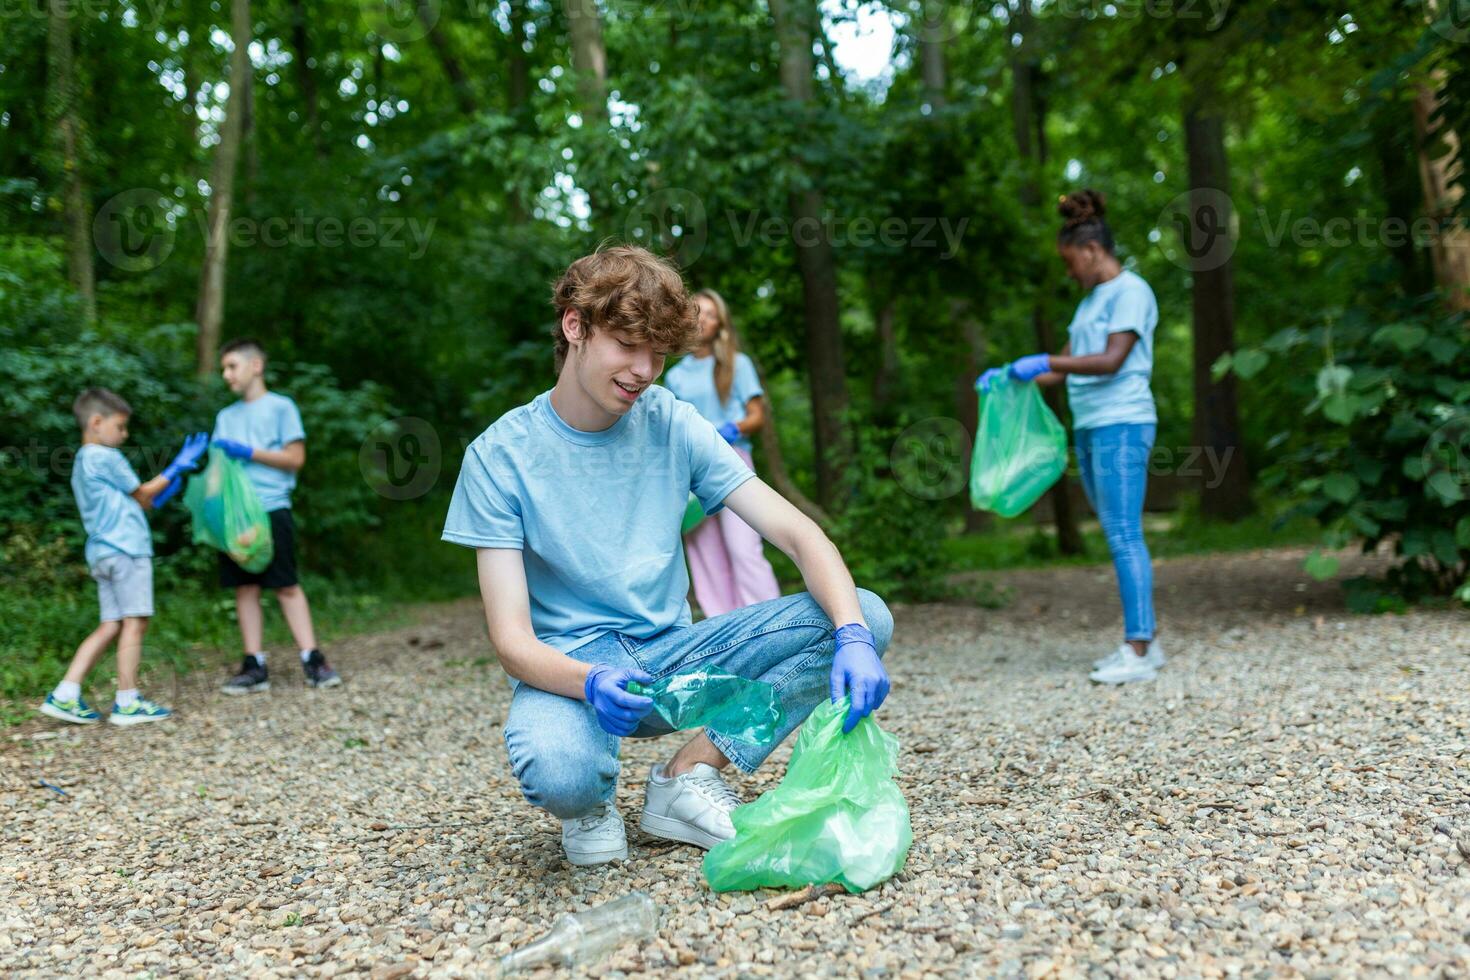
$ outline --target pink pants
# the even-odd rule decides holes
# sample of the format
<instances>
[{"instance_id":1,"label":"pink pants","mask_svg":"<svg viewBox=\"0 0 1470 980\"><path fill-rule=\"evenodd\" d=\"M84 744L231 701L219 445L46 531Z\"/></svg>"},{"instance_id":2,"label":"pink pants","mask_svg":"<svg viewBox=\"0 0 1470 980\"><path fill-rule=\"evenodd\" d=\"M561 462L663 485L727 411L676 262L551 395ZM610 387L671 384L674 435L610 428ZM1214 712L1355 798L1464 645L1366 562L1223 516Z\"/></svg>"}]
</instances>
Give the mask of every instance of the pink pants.
<instances>
[{"instance_id":1,"label":"pink pants","mask_svg":"<svg viewBox=\"0 0 1470 980\"><path fill-rule=\"evenodd\" d=\"M765 558L760 535L733 512L724 509L705 520L685 536L686 550L696 599L705 616L710 618L763 601L779 598L780 592L771 564ZM748 451L737 447L735 451L753 471L753 461Z\"/></svg>"}]
</instances>

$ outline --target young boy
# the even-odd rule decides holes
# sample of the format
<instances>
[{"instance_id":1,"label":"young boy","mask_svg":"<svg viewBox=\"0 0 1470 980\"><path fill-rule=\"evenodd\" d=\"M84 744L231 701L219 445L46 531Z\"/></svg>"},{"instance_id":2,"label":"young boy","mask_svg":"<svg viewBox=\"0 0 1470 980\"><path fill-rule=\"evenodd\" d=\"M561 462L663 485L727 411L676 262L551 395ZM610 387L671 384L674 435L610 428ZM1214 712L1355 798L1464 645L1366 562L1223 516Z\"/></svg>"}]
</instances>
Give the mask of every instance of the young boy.
<instances>
[{"instance_id":1,"label":"young boy","mask_svg":"<svg viewBox=\"0 0 1470 980\"><path fill-rule=\"evenodd\" d=\"M708 666L773 684L785 710L786 724L770 746L739 745L716 731L698 734L649 775L640 828L651 835L707 848L734 835L730 814L742 801L719 774L731 762L750 772L826 697L851 696L848 729L883 702L889 683L880 659L891 635L891 615L877 595L856 589L839 553L818 527L754 476L710 423L655 382L668 355L691 348L698 314L676 270L644 249L619 245L576 260L553 288L558 379L553 389L498 419L467 449L442 538L477 549L478 575L490 637L514 689L504 732L511 766L527 801L561 819L565 856L577 866L627 858L625 827L613 803L620 738L668 734L647 698L628 693L627 684ZM709 514L727 506L794 560L811 592L768 601L691 625L680 525L691 488Z\"/></svg>"},{"instance_id":2,"label":"young boy","mask_svg":"<svg viewBox=\"0 0 1470 980\"><path fill-rule=\"evenodd\" d=\"M89 388L78 396L72 407L83 438L74 462L71 484L86 534L85 558L98 588L101 624L79 646L64 678L48 696L39 711L55 719L78 724L95 724L101 716L82 699L80 683L107 647L117 640L117 691L108 722L122 726L166 720L172 711L140 697L137 687L143 639L153 612L152 545L144 508L160 506L177 492L184 473L194 468L207 448L208 438L202 432L189 437L171 463L154 479L143 484L119 448L127 439L131 407L120 396L105 388Z\"/></svg>"},{"instance_id":3,"label":"young boy","mask_svg":"<svg viewBox=\"0 0 1470 980\"><path fill-rule=\"evenodd\" d=\"M246 461L246 472L269 517L274 547L272 562L260 573L246 571L222 552L218 560L221 587L235 589L236 610L245 653L239 672L221 687L227 695L269 691L270 685L263 643L261 588L272 588L298 648L307 685L314 688L336 687L343 681L317 648L308 600L298 581L294 551L294 525L289 498L305 460L305 434L299 410L291 398L268 391L264 379L266 356L260 343L242 338L226 344L221 351L222 378L241 399L218 413L211 442L232 458Z\"/></svg>"}]
</instances>

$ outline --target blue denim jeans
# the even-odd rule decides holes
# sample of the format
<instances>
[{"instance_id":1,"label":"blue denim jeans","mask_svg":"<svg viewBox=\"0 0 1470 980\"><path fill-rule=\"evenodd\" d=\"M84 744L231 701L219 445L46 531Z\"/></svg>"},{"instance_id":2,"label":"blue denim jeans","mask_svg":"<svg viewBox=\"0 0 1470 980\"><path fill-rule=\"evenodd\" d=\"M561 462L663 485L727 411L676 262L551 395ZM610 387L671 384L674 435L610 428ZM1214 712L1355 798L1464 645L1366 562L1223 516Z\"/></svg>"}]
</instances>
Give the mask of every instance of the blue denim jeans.
<instances>
[{"instance_id":1,"label":"blue denim jeans","mask_svg":"<svg viewBox=\"0 0 1470 980\"><path fill-rule=\"evenodd\" d=\"M771 743L762 747L736 743L714 732L706 732L712 743L742 771L753 771L829 694L829 675L834 652L833 623L807 592L763 602L641 640L610 632L568 654L578 661L640 668L657 679L679 671L703 665L773 684L785 712L785 724ZM528 801L562 819L581 816L613 796L620 771L619 738L600 729L590 704L516 683L504 731L511 767ZM882 657L891 638L893 622L885 603L870 591L858 589L861 610ZM657 714L650 714L631 738L651 738L672 731Z\"/></svg>"},{"instance_id":2,"label":"blue denim jeans","mask_svg":"<svg viewBox=\"0 0 1470 980\"><path fill-rule=\"evenodd\" d=\"M1142 515L1147 479L1148 463L1155 438L1156 424L1122 423L1075 431L1075 442L1082 483L1087 496L1097 514L1110 550L1118 582L1127 640L1153 640L1155 631L1151 559L1142 532Z\"/></svg>"}]
</instances>

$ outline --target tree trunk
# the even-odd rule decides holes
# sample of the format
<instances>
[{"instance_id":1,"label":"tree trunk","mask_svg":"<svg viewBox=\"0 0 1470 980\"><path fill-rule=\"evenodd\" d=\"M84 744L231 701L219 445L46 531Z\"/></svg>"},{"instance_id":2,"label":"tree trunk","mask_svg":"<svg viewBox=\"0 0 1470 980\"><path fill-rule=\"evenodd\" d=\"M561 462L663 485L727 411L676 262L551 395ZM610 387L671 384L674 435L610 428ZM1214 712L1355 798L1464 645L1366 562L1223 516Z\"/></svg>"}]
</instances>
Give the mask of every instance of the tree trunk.
<instances>
[{"instance_id":1,"label":"tree trunk","mask_svg":"<svg viewBox=\"0 0 1470 980\"><path fill-rule=\"evenodd\" d=\"M526 24L526 0L512 0L508 3L509 35L509 50L507 62L507 97L512 116L518 116L528 105L531 85L529 60L524 48L527 39Z\"/></svg>"},{"instance_id":2,"label":"tree trunk","mask_svg":"<svg viewBox=\"0 0 1470 980\"><path fill-rule=\"evenodd\" d=\"M876 335L878 339L879 357L874 376L873 387L873 401L878 412L886 418L891 418L893 414L890 407L896 399L900 366L896 333L896 301L886 286L881 294L883 298L874 313Z\"/></svg>"},{"instance_id":3,"label":"tree trunk","mask_svg":"<svg viewBox=\"0 0 1470 980\"><path fill-rule=\"evenodd\" d=\"M830 517L825 511L806 496L790 477L785 465L776 425L774 401L765 375L758 361L751 355L761 388L765 393L766 420L759 433L763 457L763 479L783 497L824 528L830 527ZM739 346L749 354L742 342Z\"/></svg>"},{"instance_id":4,"label":"tree trunk","mask_svg":"<svg viewBox=\"0 0 1470 980\"><path fill-rule=\"evenodd\" d=\"M603 120L606 116L607 59L600 17L596 0L563 0L572 44L573 65L576 75L580 110L585 124Z\"/></svg>"},{"instance_id":5,"label":"tree trunk","mask_svg":"<svg viewBox=\"0 0 1470 980\"><path fill-rule=\"evenodd\" d=\"M210 179L210 200L204 258L201 273L196 313L199 330L196 349L196 372L202 379L213 373L219 345L223 311L229 241L227 230L233 207L234 181L242 134L244 111L253 74L248 49L251 39L250 0L231 0L232 39L235 47L230 60L230 91Z\"/></svg>"},{"instance_id":6,"label":"tree trunk","mask_svg":"<svg viewBox=\"0 0 1470 980\"><path fill-rule=\"evenodd\" d=\"M951 296L948 305L949 320L954 325L956 334L956 373L953 379L953 394L956 412L968 436L969 444L973 446L978 431L979 397L975 383L986 348L983 324L975 314L972 301L968 297ZM964 506L965 534L983 533L992 526L993 519L990 513L968 506Z\"/></svg>"},{"instance_id":7,"label":"tree trunk","mask_svg":"<svg viewBox=\"0 0 1470 980\"><path fill-rule=\"evenodd\" d=\"M456 102L461 112L468 116L478 113L478 105L468 78L456 54L452 42L443 29L444 18L436 15L430 4L421 2L418 7L419 17L427 32L427 37L446 76L450 81Z\"/></svg>"},{"instance_id":8,"label":"tree trunk","mask_svg":"<svg viewBox=\"0 0 1470 980\"><path fill-rule=\"evenodd\" d=\"M200 41L199 29L188 13L190 5L184 4L185 22L189 38L181 53L182 83L187 92L184 104L185 115L182 121L182 145L183 171L189 178L189 184L196 184L197 170L195 166L200 145L198 127L197 96L200 86L196 65Z\"/></svg>"},{"instance_id":9,"label":"tree trunk","mask_svg":"<svg viewBox=\"0 0 1470 980\"><path fill-rule=\"evenodd\" d=\"M1232 372L1215 382L1211 367L1222 354L1235 350L1233 264L1229 257L1195 262L1192 277L1194 416L1194 438L1197 448L1213 456L1221 474L1218 482L1201 484L1201 512L1208 517L1235 521L1250 512L1249 474L1240 432L1236 378ZM1229 197L1230 183L1223 120L1204 98L1187 108L1184 119L1191 195L1190 219L1198 224L1206 208L1224 210L1212 219L1216 228L1229 229L1233 223Z\"/></svg>"},{"instance_id":10,"label":"tree trunk","mask_svg":"<svg viewBox=\"0 0 1470 980\"><path fill-rule=\"evenodd\" d=\"M510 0L508 7L509 30L507 68L507 99L508 113L517 132L535 133L535 120L529 104L531 87L530 63L524 48L527 38L526 21L528 14L525 0ZM518 185L513 182L507 186L509 220L512 225L523 226L531 220L529 210Z\"/></svg>"},{"instance_id":11,"label":"tree trunk","mask_svg":"<svg viewBox=\"0 0 1470 980\"><path fill-rule=\"evenodd\" d=\"M321 128L317 77L312 54L303 0L290 0L291 20L291 37L298 85L300 89L308 133L316 159L325 159L326 151ZM375 97L382 98L380 90Z\"/></svg>"},{"instance_id":12,"label":"tree trunk","mask_svg":"<svg viewBox=\"0 0 1470 980\"><path fill-rule=\"evenodd\" d=\"M1012 101L1013 129L1019 155L1028 173L1018 192L1023 209L1041 223L1039 177L1046 160L1046 145L1044 140L1045 106L1039 91L1040 71L1034 52L1033 21L1028 0L1024 0L1013 11L1012 33L1021 35L1021 45L1011 45ZM1084 544L1073 502L1070 479L1065 472L1049 492L1059 551L1066 555L1083 554ZM1043 260L1033 264L1032 283L1032 325L1038 350L1049 352L1058 350L1048 311L1047 296L1050 278ZM1055 386L1043 389L1043 398L1059 419L1066 419L1065 387Z\"/></svg>"},{"instance_id":13,"label":"tree trunk","mask_svg":"<svg viewBox=\"0 0 1470 980\"><path fill-rule=\"evenodd\" d=\"M1415 146L1426 215L1433 219L1437 229L1431 244L1431 255L1436 285L1442 293L1447 307L1453 311L1470 310L1470 232L1456 214L1463 192L1457 182L1463 166L1460 140L1456 131L1436 117L1443 81L1443 70L1432 73L1429 83L1417 85L1414 103Z\"/></svg>"},{"instance_id":14,"label":"tree trunk","mask_svg":"<svg viewBox=\"0 0 1470 980\"><path fill-rule=\"evenodd\" d=\"M259 172L259 159L256 135L256 110L253 84L248 84L244 91L241 143L245 159L243 186L243 197L247 210L253 208L256 199L255 195Z\"/></svg>"},{"instance_id":15,"label":"tree trunk","mask_svg":"<svg viewBox=\"0 0 1470 980\"><path fill-rule=\"evenodd\" d=\"M803 286L807 366L812 401L815 460L819 503L828 511L834 509L842 489L851 452L843 420L848 406L835 257L823 218L824 204L822 193L815 179L810 187L789 193L794 248ZM769 0L779 45L780 79L788 99L803 113L811 102L813 70L812 51L816 11L815 0Z\"/></svg>"},{"instance_id":16,"label":"tree trunk","mask_svg":"<svg viewBox=\"0 0 1470 980\"><path fill-rule=\"evenodd\" d=\"M935 111L942 109L947 105L947 73L944 46L945 35L942 24L932 25L921 22L919 30L920 67L925 101Z\"/></svg>"},{"instance_id":17,"label":"tree trunk","mask_svg":"<svg viewBox=\"0 0 1470 980\"><path fill-rule=\"evenodd\" d=\"M47 50L49 95L48 116L51 122L55 161L54 169L60 179L65 220L69 279L78 292L85 321L90 324L96 317L95 274L91 230L92 218L82 173L85 133L79 109L80 89L75 75L70 18L78 8L64 0L49 0L48 46Z\"/></svg>"}]
</instances>

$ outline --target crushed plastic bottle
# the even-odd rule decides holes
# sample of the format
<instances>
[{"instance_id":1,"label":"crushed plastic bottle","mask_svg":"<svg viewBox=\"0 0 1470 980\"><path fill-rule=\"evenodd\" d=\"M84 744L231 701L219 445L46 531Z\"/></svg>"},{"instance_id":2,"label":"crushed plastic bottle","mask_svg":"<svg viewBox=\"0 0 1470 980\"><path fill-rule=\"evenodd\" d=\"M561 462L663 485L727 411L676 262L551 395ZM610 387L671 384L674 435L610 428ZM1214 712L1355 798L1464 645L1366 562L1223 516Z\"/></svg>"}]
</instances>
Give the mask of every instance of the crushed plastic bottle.
<instances>
[{"instance_id":1,"label":"crushed plastic bottle","mask_svg":"<svg viewBox=\"0 0 1470 980\"><path fill-rule=\"evenodd\" d=\"M784 713L774 687L768 683L736 676L720 670L703 668L673 674L649 685L629 682L627 690L653 698L655 711L676 730L704 727L738 742L762 746L774 740L784 721Z\"/></svg>"},{"instance_id":2,"label":"crushed plastic bottle","mask_svg":"<svg viewBox=\"0 0 1470 980\"><path fill-rule=\"evenodd\" d=\"M562 914L544 936L501 957L500 972L506 974L530 970L543 965L569 967L590 965L626 941L651 938L656 932L658 923L658 907L646 893L637 891L582 912Z\"/></svg>"}]
</instances>

